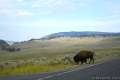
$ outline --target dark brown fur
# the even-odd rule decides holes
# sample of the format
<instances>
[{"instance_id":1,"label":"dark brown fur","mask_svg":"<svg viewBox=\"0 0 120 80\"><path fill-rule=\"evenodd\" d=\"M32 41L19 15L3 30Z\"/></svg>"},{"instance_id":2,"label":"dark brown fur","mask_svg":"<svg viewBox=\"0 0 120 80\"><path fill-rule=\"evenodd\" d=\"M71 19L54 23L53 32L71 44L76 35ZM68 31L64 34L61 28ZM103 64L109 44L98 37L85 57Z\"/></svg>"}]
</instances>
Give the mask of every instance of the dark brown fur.
<instances>
[{"instance_id":1,"label":"dark brown fur","mask_svg":"<svg viewBox=\"0 0 120 80\"><path fill-rule=\"evenodd\" d=\"M82 63L80 64L87 63L88 58L89 60L89 62L90 64L92 60L94 64L94 52L86 50L83 50L79 52L73 57L75 58L73 58L76 63L79 64L80 61Z\"/></svg>"}]
</instances>

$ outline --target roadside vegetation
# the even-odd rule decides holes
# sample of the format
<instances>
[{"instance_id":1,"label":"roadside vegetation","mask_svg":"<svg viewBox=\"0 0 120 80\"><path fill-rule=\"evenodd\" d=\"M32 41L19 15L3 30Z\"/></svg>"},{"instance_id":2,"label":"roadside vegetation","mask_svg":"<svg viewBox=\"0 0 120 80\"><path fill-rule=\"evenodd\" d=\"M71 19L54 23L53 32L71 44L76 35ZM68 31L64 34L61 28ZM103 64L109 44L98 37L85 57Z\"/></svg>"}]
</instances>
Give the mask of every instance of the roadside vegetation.
<instances>
[{"instance_id":1,"label":"roadside vegetation","mask_svg":"<svg viewBox=\"0 0 120 80\"><path fill-rule=\"evenodd\" d=\"M103 62L106 60L107 60L120 57L120 37L94 37L76 38L72 38L68 37L70 38L59 38L48 40L34 40L26 42L18 43L14 44L13 46L21 48L21 50L17 52L0 51L0 75L3 76L17 75L32 74L37 73L52 72L64 70L73 68L77 66L81 67L83 65L76 65L73 60L73 56L78 52L81 50L85 49L86 50L91 50L95 52L95 64L102 62Z\"/></svg>"}]
</instances>

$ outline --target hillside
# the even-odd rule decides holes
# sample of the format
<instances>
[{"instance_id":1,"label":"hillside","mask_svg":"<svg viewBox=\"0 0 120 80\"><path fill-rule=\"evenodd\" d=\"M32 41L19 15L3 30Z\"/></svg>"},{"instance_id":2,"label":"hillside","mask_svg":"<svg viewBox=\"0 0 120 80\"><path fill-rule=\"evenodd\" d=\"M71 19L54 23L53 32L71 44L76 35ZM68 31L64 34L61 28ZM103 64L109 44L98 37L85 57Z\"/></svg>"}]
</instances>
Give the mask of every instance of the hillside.
<instances>
[{"instance_id":1,"label":"hillside","mask_svg":"<svg viewBox=\"0 0 120 80\"><path fill-rule=\"evenodd\" d=\"M0 50L5 50L8 46L9 48L9 45L6 41L2 40L0 40Z\"/></svg>"},{"instance_id":2,"label":"hillside","mask_svg":"<svg viewBox=\"0 0 120 80\"><path fill-rule=\"evenodd\" d=\"M20 51L20 48L16 47L11 44L15 43L11 41L0 40L0 51L7 51L11 52L16 51Z\"/></svg>"},{"instance_id":3,"label":"hillside","mask_svg":"<svg viewBox=\"0 0 120 80\"><path fill-rule=\"evenodd\" d=\"M96 32L92 31L91 32L89 31L80 32L72 31L70 32L64 32L54 33L41 38L41 40L47 40L56 38L61 37L107 37L116 36L120 36L120 33L104 32Z\"/></svg>"},{"instance_id":4,"label":"hillside","mask_svg":"<svg viewBox=\"0 0 120 80\"><path fill-rule=\"evenodd\" d=\"M71 67L75 67L76 65L73 64L73 56L79 51L83 49L91 50L95 52L96 54L95 59L95 63L101 62L108 59L116 58L120 56L119 51L120 53L120 37L87 37L77 38L63 37L59 37L61 38L57 38L48 40L35 40L22 42L16 43L13 45L11 46L18 47L22 50L13 52L5 51L0 51L0 65L2 66L0 70L0 75L15 75L39 73L46 72L52 72L67 69ZM68 59L66 61L66 57L67 55ZM81 68L81 65L80 66Z\"/></svg>"},{"instance_id":5,"label":"hillside","mask_svg":"<svg viewBox=\"0 0 120 80\"><path fill-rule=\"evenodd\" d=\"M75 38L67 37L60 37L56 38L48 40L37 40L27 41L19 43L13 44L14 47L18 47L22 49L23 50L32 50L30 49L34 50L34 49L36 50L54 48L56 49L59 48L57 49L61 48L70 47L68 48L75 46L73 47L84 48L108 48L112 46L112 47L116 47L119 46L120 42L119 39L120 41L119 37L87 37L77 38L73 37Z\"/></svg>"}]
</instances>

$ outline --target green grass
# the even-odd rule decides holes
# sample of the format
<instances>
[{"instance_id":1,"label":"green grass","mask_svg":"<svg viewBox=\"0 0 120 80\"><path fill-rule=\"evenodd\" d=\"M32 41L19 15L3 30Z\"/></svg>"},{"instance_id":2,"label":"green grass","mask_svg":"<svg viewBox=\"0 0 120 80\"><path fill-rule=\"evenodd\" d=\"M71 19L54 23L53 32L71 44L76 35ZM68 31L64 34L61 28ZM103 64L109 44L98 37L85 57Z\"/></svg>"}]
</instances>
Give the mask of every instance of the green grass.
<instances>
[{"instance_id":1,"label":"green grass","mask_svg":"<svg viewBox=\"0 0 120 80\"><path fill-rule=\"evenodd\" d=\"M1 76L10 75L22 75L29 74L38 73L51 72L56 72L57 71L66 69L72 67L71 65L61 65L60 64L56 65L52 66L54 65L28 65L15 68L9 68L1 70L0 73Z\"/></svg>"},{"instance_id":2,"label":"green grass","mask_svg":"<svg viewBox=\"0 0 120 80\"><path fill-rule=\"evenodd\" d=\"M13 75L19 75L30 74L48 72L52 72L64 70L76 67L75 63L74 65L73 57L77 52L83 49L90 50L94 51L96 53L95 56L95 64L102 62L103 62L106 60L112 59L115 58L120 58L120 39L119 37L105 38L96 38L90 37L92 38L63 38L51 40L41 41L33 41L25 43L19 44L14 45L23 49L19 52L12 52L0 51L0 75L4 76ZM68 56L71 61L67 60L64 60L66 55L67 56ZM81 65L80 65L81 67L83 66ZM2 68L1 66L2 64Z\"/></svg>"}]
</instances>

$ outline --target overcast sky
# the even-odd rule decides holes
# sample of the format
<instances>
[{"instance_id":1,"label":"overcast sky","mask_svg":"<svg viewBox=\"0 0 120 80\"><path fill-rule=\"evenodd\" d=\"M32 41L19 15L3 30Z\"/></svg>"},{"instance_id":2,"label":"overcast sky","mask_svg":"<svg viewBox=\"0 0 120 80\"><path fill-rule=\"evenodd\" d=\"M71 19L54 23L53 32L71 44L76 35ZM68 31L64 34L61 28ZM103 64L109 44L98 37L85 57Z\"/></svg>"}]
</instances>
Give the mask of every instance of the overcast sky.
<instances>
[{"instance_id":1,"label":"overcast sky","mask_svg":"<svg viewBox=\"0 0 120 80\"><path fill-rule=\"evenodd\" d=\"M93 31L112 32L120 32L120 0L0 0L0 39L16 41L27 40L33 38L39 38L48 34L52 33L68 31Z\"/></svg>"}]
</instances>

